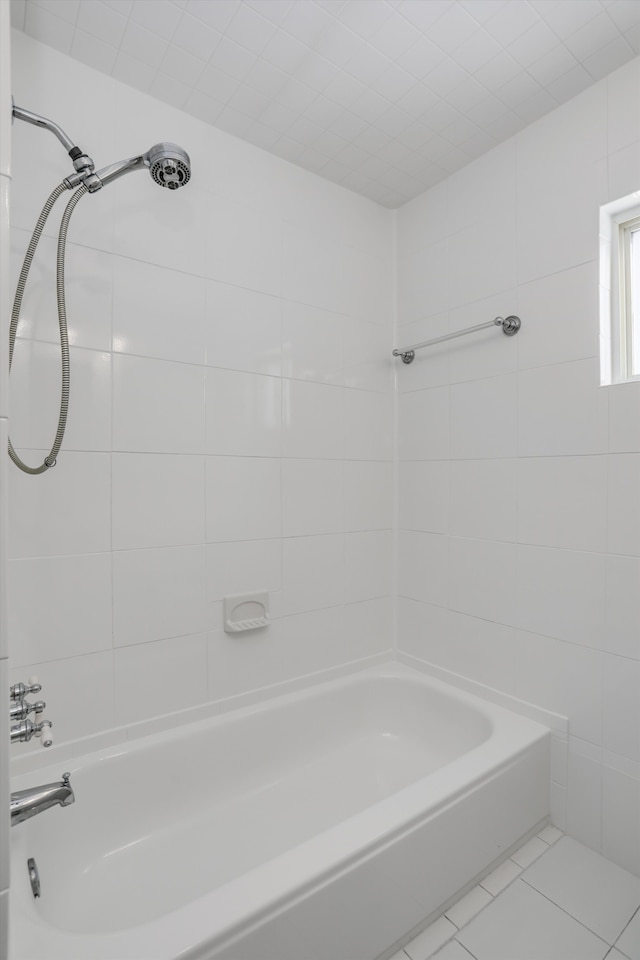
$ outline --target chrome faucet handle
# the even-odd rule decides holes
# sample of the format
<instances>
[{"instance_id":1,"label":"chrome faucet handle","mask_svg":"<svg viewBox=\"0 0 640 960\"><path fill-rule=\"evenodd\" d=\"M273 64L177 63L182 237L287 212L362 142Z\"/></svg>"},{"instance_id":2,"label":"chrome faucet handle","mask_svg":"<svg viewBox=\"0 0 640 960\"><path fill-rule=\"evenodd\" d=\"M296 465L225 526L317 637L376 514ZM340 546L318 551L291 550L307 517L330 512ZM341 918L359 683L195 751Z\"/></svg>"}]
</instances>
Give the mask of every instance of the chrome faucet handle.
<instances>
[{"instance_id":1,"label":"chrome faucet handle","mask_svg":"<svg viewBox=\"0 0 640 960\"><path fill-rule=\"evenodd\" d=\"M26 684L20 682L10 687L10 697L11 701L22 701L26 695L40 692L42 688L41 684L35 681L35 678L31 678L34 682Z\"/></svg>"},{"instance_id":2,"label":"chrome faucet handle","mask_svg":"<svg viewBox=\"0 0 640 960\"><path fill-rule=\"evenodd\" d=\"M36 701L33 705L25 700L20 700L13 703L10 707L10 721L25 720L32 711L36 716L42 714L46 707L45 701Z\"/></svg>"},{"instance_id":3,"label":"chrome faucet handle","mask_svg":"<svg viewBox=\"0 0 640 960\"><path fill-rule=\"evenodd\" d=\"M11 743L20 742L29 742L33 736L40 737L44 748L52 745L53 739L51 732L52 722L44 720L38 723L34 723L28 719L23 719L20 723L16 723L11 726L10 733L10 737Z\"/></svg>"}]
</instances>

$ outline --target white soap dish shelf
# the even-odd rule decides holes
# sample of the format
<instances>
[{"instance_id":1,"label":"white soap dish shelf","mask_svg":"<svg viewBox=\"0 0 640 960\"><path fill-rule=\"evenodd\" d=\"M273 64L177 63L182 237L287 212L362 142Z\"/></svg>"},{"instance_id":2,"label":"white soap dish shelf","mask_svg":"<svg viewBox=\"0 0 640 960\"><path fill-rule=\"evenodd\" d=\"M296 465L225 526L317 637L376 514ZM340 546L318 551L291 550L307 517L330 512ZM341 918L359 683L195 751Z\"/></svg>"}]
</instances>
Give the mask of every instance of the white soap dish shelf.
<instances>
[{"instance_id":1,"label":"white soap dish shelf","mask_svg":"<svg viewBox=\"0 0 640 960\"><path fill-rule=\"evenodd\" d=\"M268 626L270 622L269 607L269 592L229 596L224 598L224 628L226 633L238 633L258 629Z\"/></svg>"}]
</instances>

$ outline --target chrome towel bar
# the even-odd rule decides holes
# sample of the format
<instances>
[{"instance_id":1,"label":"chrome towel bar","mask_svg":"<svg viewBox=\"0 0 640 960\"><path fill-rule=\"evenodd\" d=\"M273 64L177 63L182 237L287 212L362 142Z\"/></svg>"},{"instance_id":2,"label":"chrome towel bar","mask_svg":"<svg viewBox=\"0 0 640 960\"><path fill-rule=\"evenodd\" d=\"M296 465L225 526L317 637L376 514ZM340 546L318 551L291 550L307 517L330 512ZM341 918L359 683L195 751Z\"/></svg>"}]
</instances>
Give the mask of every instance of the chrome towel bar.
<instances>
[{"instance_id":1,"label":"chrome towel bar","mask_svg":"<svg viewBox=\"0 0 640 960\"><path fill-rule=\"evenodd\" d=\"M516 335L521 326L521 321L519 317L511 315L505 318L497 317L493 320L436 338L415 344L402 349L394 349L392 352L394 357L400 357L405 364L411 363L414 359L416 350L450 340L494 326L501 326L504 334L510 336Z\"/></svg>"}]
</instances>

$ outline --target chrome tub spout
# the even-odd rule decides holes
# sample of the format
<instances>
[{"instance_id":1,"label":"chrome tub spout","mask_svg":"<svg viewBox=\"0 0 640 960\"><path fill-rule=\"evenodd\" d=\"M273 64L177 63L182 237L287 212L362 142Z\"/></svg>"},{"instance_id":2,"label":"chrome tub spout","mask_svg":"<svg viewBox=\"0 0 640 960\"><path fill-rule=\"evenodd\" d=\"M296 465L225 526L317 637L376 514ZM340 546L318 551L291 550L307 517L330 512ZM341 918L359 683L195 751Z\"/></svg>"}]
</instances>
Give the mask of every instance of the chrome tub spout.
<instances>
[{"instance_id":1,"label":"chrome tub spout","mask_svg":"<svg viewBox=\"0 0 640 960\"><path fill-rule=\"evenodd\" d=\"M56 805L65 806L72 804L75 800L74 792L70 784L70 773L64 773L61 781L35 787L29 789L21 790L11 794L10 805L11 822L12 826L37 815Z\"/></svg>"}]
</instances>

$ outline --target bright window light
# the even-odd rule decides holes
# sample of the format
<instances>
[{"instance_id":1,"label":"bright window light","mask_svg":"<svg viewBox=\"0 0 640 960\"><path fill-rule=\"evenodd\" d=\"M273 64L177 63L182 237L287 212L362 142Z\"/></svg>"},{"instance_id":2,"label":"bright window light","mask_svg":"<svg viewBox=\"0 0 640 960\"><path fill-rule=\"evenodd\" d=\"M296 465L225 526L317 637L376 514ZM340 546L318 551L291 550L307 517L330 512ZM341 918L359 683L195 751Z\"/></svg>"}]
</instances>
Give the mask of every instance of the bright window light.
<instances>
[{"instance_id":1,"label":"bright window light","mask_svg":"<svg viewBox=\"0 0 640 960\"><path fill-rule=\"evenodd\" d=\"M600 208L600 330L601 382L606 385L640 379L640 191Z\"/></svg>"}]
</instances>

